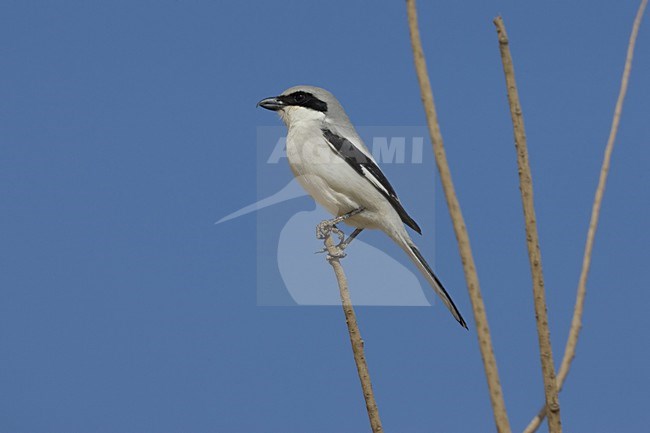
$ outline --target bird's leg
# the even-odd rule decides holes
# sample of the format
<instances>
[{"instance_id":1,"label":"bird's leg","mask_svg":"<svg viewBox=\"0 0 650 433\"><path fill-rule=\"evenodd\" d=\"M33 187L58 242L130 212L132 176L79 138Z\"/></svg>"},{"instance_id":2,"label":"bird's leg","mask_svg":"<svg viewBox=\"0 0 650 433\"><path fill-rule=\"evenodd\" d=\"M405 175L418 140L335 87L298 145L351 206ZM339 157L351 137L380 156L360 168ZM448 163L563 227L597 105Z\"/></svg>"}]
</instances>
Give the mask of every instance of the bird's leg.
<instances>
[{"instance_id":1,"label":"bird's leg","mask_svg":"<svg viewBox=\"0 0 650 433\"><path fill-rule=\"evenodd\" d=\"M337 246L339 249L344 250L363 230L362 228L358 228L353 231L349 237L339 244Z\"/></svg>"},{"instance_id":2,"label":"bird's leg","mask_svg":"<svg viewBox=\"0 0 650 433\"><path fill-rule=\"evenodd\" d=\"M365 209L361 207L330 220L325 220L318 224L316 229L317 239L325 239L330 232L334 232L342 239L339 239L343 242L344 236L342 231L336 227L336 224L344 221L349 218L358 214Z\"/></svg>"},{"instance_id":3,"label":"bird's leg","mask_svg":"<svg viewBox=\"0 0 650 433\"><path fill-rule=\"evenodd\" d=\"M335 225L353 216L358 214L364 210L364 208L360 207L333 219L323 221L317 225L316 232L318 239L326 239L330 233L336 234L339 238L339 242L335 247L340 251L336 254L336 258L342 258L346 256L343 250L349 243L355 237L360 233L362 229L356 229L346 242L345 234ZM326 252L328 248L324 248L321 252Z\"/></svg>"},{"instance_id":4,"label":"bird's leg","mask_svg":"<svg viewBox=\"0 0 650 433\"><path fill-rule=\"evenodd\" d=\"M326 239L329 234L332 233L336 234L339 238L339 243L343 242L345 236L344 232L337 227L337 226L331 222L335 220L325 220L318 224L316 228L317 239ZM321 253L326 251L325 248Z\"/></svg>"}]
</instances>

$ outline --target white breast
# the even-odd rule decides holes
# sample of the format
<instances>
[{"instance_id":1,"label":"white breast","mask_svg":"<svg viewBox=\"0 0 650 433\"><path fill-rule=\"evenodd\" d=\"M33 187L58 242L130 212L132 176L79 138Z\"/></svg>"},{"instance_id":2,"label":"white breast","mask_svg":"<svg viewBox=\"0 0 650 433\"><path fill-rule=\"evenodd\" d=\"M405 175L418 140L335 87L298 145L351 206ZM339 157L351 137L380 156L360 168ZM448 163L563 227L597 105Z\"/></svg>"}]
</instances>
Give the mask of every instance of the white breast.
<instances>
[{"instance_id":1,"label":"white breast","mask_svg":"<svg viewBox=\"0 0 650 433\"><path fill-rule=\"evenodd\" d=\"M371 227L376 225L377 211L393 211L390 205L376 188L365 178L358 173L344 160L334 152L322 134L320 122L303 122L289 128L287 139L287 156L292 171L303 188L322 206L332 214L338 216L363 206L367 211L350 221L351 225L363 227ZM368 216L373 221L368 221Z\"/></svg>"}]
</instances>

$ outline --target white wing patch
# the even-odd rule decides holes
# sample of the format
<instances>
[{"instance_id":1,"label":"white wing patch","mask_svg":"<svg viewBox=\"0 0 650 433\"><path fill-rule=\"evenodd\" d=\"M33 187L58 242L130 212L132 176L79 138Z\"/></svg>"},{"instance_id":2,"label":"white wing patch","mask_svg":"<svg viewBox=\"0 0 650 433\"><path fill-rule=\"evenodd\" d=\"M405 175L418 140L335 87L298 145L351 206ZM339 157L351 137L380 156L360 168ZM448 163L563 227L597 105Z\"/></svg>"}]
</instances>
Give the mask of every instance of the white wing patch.
<instances>
[{"instance_id":1,"label":"white wing patch","mask_svg":"<svg viewBox=\"0 0 650 433\"><path fill-rule=\"evenodd\" d=\"M389 193L382 183L377 180L372 174L365 166L361 165L361 169L364 176L367 179L378 189L387 195L391 195Z\"/></svg>"},{"instance_id":2,"label":"white wing patch","mask_svg":"<svg viewBox=\"0 0 650 433\"><path fill-rule=\"evenodd\" d=\"M326 128L322 128L321 130L326 141L334 153L353 168L357 173L369 181L390 203L399 215L402 221L414 230L421 234L421 230L415 221L406 212L397 197L396 193L371 156L367 155L346 138L336 134Z\"/></svg>"},{"instance_id":3,"label":"white wing patch","mask_svg":"<svg viewBox=\"0 0 650 433\"><path fill-rule=\"evenodd\" d=\"M330 140L325 139L326 142L333 152L338 155L339 153L338 149L330 142Z\"/></svg>"}]
</instances>

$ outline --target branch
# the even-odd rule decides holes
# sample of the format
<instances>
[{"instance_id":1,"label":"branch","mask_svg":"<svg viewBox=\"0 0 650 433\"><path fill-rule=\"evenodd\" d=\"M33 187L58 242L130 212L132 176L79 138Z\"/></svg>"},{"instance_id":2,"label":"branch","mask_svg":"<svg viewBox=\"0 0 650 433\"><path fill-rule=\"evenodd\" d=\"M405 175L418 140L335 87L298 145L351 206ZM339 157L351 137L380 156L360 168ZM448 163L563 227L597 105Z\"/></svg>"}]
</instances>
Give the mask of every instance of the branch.
<instances>
[{"instance_id":1,"label":"branch","mask_svg":"<svg viewBox=\"0 0 650 433\"><path fill-rule=\"evenodd\" d=\"M514 132L515 144L516 148L521 196L525 221L527 245L533 283L534 303L543 379L547 407L550 408L548 419L549 433L558 433L562 431L561 424L557 385L550 338L541 256L534 204L532 178L529 161L523 117L517 89L513 64L509 48L509 43L504 23L501 17L497 17L494 21L497 30L500 50L503 65Z\"/></svg>"},{"instance_id":2,"label":"branch","mask_svg":"<svg viewBox=\"0 0 650 433\"><path fill-rule=\"evenodd\" d=\"M610 165L611 156L621 117L623 102L626 95L635 45L642 17L648 1L642 0L638 9L629 41L626 60L619 94L615 109L611 128L600 172L600 176L592 208L581 272L579 280L572 322L561 366L557 377L558 389L561 390L566 378L575 355L577 343L582 324L581 320L583 313L587 279L590 267L594 240L599 218L600 210ZM545 404L525 429L523 433L533 433L539 426L546 415L546 407Z\"/></svg>"},{"instance_id":3,"label":"branch","mask_svg":"<svg viewBox=\"0 0 650 433\"><path fill-rule=\"evenodd\" d=\"M473 310L477 330L477 334L487 381L496 426L499 433L509 433L511 430L506 410L495 357L484 303L482 297L468 234L458 200L455 192L439 126L430 83L418 28L415 0L407 0L408 21L416 71L436 161L458 244Z\"/></svg>"},{"instance_id":4,"label":"branch","mask_svg":"<svg viewBox=\"0 0 650 433\"><path fill-rule=\"evenodd\" d=\"M373 433L379 433L383 432L382 426L372 387L370 376L364 353L364 344L357 324L356 317L349 293L348 285L343 268L339 261L343 255L341 250L333 243L331 236L331 231L327 231L325 239L325 244L328 255L328 261L332 267L336 276L338 282L343 310L345 315L347 325L354 357L364 396L369 419Z\"/></svg>"}]
</instances>

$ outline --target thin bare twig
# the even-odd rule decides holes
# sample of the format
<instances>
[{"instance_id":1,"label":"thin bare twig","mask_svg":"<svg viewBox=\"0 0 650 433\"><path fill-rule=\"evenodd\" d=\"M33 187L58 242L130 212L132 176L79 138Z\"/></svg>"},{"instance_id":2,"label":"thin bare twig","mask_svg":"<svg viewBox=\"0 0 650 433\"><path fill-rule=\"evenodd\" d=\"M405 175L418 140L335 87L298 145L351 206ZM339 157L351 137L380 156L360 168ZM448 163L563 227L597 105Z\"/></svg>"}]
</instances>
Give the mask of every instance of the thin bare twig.
<instances>
[{"instance_id":1,"label":"thin bare twig","mask_svg":"<svg viewBox=\"0 0 650 433\"><path fill-rule=\"evenodd\" d=\"M561 433L560 409L548 320L541 256L534 204L532 178L529 161L523 116L516 84L514 68L510 51L508 38L502 18L498 16L494 21L497 30L499 45L503 66L511 115L512 119L517 157L520 188L525 222L527 245L532 277L535 312L537 326L538 340L546 401L546 405L549 409L548 421L550 433Z\"/></svg>"},{"instance_id":2,"label":"thin bare twig","mask_svg":"<svg viewBox=\"0 0 650 433\"><path fill-rule=\"evenodd\" d=\"M612 152L620 121L623 103L627 90L636 40L643 15L648 2L647 0L642 0L639 6L630 36L620 90L616 104L609 136L600 172L600 176L593 204L592 210L576 297L576 301L570 330L561 366L557 377L558 389L561 390L569 371L572 362L575 356L578 339L582 324L582 318L586 293L586 284L590 266L595 235L597 228L602 201L609 170ZM523 432L530 433L535 432L546 415L546 405L544 405Z\"/></svg>"},{"instance_id":3,"label":"thin bare twig","mask_svg":"<svg viewBox=\"0 0 650 433\"><path fill-rule=\"evenodd\" d=\"M469 238L459 203L455 192L439 126L429 78L418 27L415 0L406 0L409 26L416 71L436 161L458 244L473 310L477 330L477 334L486 376L496 426L499 433L509 433L511 430L506 410L495 357L484 304L481 293Z\"/></svg>"},{"instance_id":4,"label":"thin bare twig","mask_svg":"<svg viewBox=\"0 0 650 433\"><path fill-rule=\"evenodd\" d=\"M332 267L336 276L339 287L342 305L345 316L354 357L365 400L367 412L373 433L381 433L383 430L378 410L373 391L369 372L364 353L364 344L358 326L353 306L351 300L346 277L342 266L339 260L342 251L335 245L330 232L326 234L325 243L328 255L328 261Z\"/></svg>"}]
</instances>

